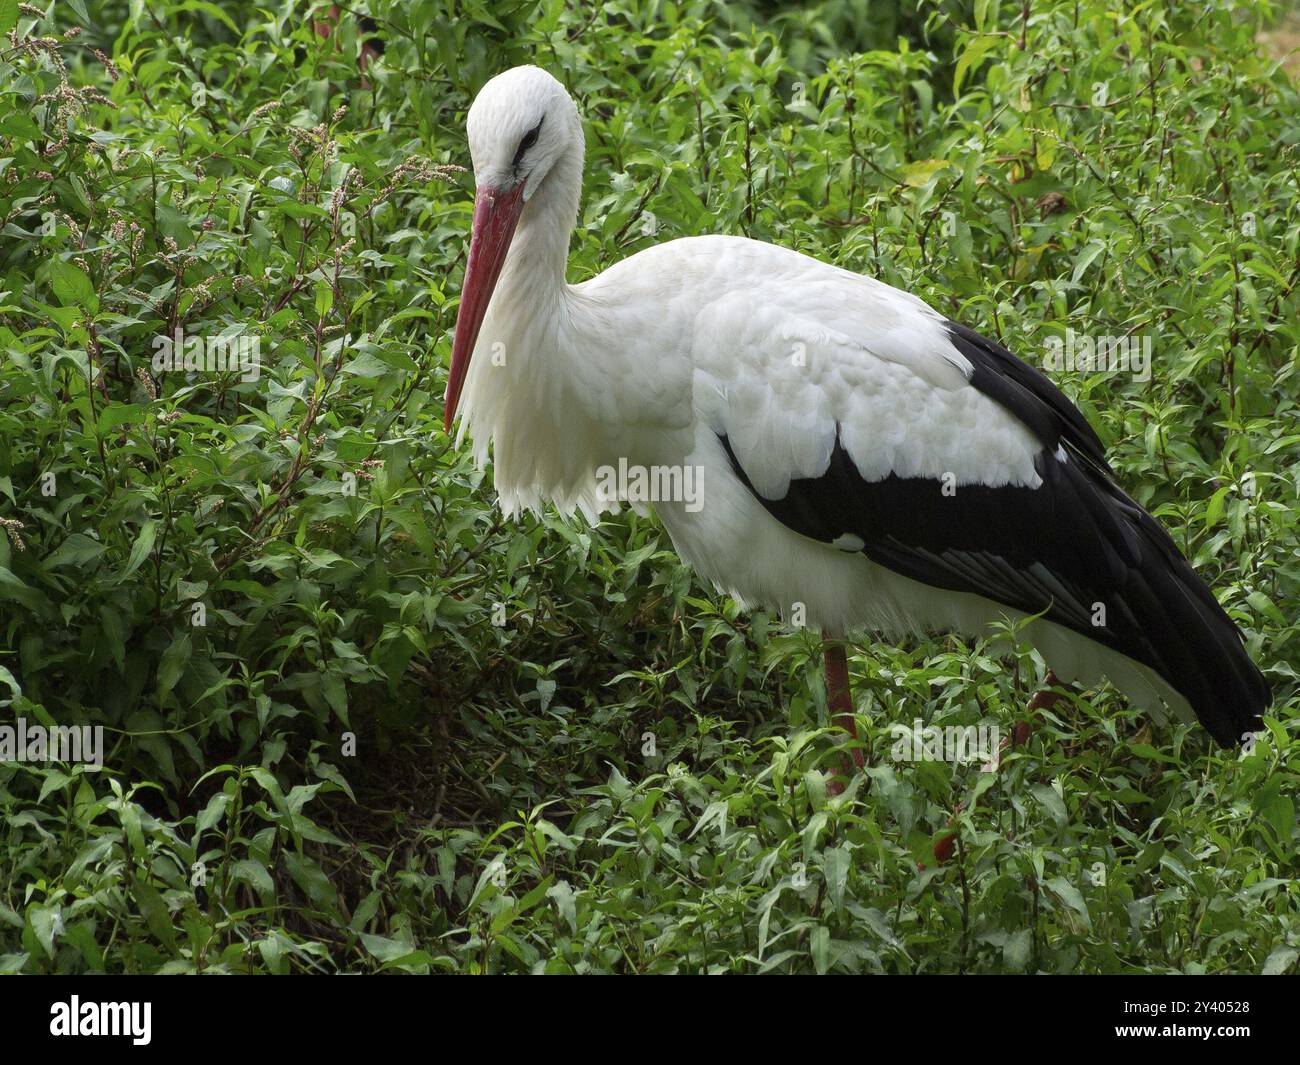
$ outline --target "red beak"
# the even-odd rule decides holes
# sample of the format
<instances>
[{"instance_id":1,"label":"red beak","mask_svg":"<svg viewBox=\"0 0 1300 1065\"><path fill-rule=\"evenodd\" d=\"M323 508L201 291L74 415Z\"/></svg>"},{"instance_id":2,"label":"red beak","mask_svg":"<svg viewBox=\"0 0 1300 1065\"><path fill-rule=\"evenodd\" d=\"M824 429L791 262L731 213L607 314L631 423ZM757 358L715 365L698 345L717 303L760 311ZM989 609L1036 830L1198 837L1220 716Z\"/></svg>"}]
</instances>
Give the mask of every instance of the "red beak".
<instances>
[{"instance_id":1,"label":"red beak","mask_svg":"<svg viewBox=\"0 0 1300 1065\"><path fill-rule=\"evenodd\" d=\"M479 332L523 208L523 182L506 191L491 187L480 188L476 195L470 248L456 324L451 366L445 402L444 429L450 431Z\"/></svg>"}]
</instances>

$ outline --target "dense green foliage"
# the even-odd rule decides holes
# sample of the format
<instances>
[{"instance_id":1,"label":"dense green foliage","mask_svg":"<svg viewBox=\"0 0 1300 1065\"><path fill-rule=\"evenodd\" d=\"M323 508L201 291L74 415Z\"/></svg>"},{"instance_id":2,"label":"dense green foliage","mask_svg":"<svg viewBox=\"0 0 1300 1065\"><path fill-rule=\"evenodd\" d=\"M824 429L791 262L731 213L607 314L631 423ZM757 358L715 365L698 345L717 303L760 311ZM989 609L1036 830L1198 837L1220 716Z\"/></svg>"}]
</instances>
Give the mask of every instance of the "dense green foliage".
<instances>
[{"instance_id":1,"label":"dense green foliage","mask_svg":"<svg viewBox=\"0 0 1300 1065\"><path fill-rule=\"evenodd\" d=\"M777 14L775 5L370 0L385 52L360 74L356 19L321 37L303 4L182 0L32 8L1 2L0 145L0 720L104 725L104 766L0 763L0 971L1294 971L1300 952L1296 793L1300 489L1297 92L1254 45L1271 9L1241 0L836 4ZM828 795L823 771L836 761L815 636L740 610L693 580L653 519L500 521L490 483L441 432L441 404L471 203L463 114L485 78L520 61L541 63L570 85L587 120L588 182L569 275L577 281L658 240L717 231L776 241L911 290L1039 363L1049 336L1149 336L1153 374L1055 373L1101 434L1125 485L1170 528L1242 628L1278 696L1265 738L1249 753L1216 750L1199 729L1149 723L1107 687L1063 699L992 774L947 762L891 763L891 722L1015 726L1045 667L1028 651L1010 668L955 640L859 645L850 663L875 764L841 796ZM153 372L156 336L257 338L261 374ZM936 863L932 846L955 828L952 859Z\"/></svg>"}]
</instances>

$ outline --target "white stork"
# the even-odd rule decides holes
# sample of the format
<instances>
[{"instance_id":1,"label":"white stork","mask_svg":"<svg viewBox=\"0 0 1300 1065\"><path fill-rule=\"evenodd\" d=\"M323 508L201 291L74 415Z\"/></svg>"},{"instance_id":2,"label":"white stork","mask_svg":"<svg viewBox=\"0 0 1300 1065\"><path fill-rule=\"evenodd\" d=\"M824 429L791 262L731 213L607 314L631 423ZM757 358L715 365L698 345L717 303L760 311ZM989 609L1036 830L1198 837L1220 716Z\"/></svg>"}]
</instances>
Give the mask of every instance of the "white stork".
<instances>
[{"instance_id":1,"label":"white stork","mask_svg":"<svg viewBox=\"0 0 1300 1065\"><path fill-rule=\"evenodd\" d=\"M584 140L578 109L562 85L542 69L525 65L492 78L475 99L466 122L477 192L445 407L447 431L461 406L458 445L468 431L480 466L492 450L496 490L506 516L552 503L565 515L579 509L590 522L618 504L601 490L601 470L671 468L696 473L701 497L657 501L657 510L681 558L737 600L804 617L824 632L827 687L835 720L855 735L842 637L864 628L896 636L945 630L977 638L997 620L1033 618L1022 630L1064 682L1109 679L1138 706L1200 721L1221 745L1258 728L1271 695L1232 622L1162 528L1116 485L1097 434L1050 380L1000 346L888 285L771 244L728 236L685 237L642 251L580 285L566 284L566 260L583 184Z\"/></svg>"}]
</instances>

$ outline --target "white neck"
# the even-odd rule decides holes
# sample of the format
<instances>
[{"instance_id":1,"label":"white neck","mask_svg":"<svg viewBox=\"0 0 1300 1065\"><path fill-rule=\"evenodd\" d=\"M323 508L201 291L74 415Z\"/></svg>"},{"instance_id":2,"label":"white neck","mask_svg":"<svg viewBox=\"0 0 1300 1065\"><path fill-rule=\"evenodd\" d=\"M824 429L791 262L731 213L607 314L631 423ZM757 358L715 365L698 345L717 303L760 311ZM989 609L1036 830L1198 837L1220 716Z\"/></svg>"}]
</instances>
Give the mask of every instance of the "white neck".
<instances>
[{"instance_id":1,"label":"white neck","mask_svg":"<svg viewBox=\"0 0 1300 1065\"><path fill-rule=\"evenodd\" d=\"M559 158L526 204L484 322L467 377L458 442L467 433L473 438L476 463L485 463L490 442L493 451L494 477L502 508L508 515L523 509L538 509L549 499L565 514L578 508L593 521L601 508L595 494L595 467L617 459L611 436L614 429L591 418L576 390L581 387L583 368L575 364L575 312L581 308L565 278L569 240L579 212L583 163L580 131L567 153Z\"/></svg>"},{"instance_id":2,"label":"white neck","mask_svg":"<svg viewBox=\"0 0 1300 1065\"><path fill-rule=\"evenodd\" d=\"M514 294L525 292L538 301L535 310L543 310L563 299L566 287L565 279L569 243L580 205L583 163L581 141L574 148L559 159L525 206L498 284L498 290Z\"/></svg>"}]
</instances>

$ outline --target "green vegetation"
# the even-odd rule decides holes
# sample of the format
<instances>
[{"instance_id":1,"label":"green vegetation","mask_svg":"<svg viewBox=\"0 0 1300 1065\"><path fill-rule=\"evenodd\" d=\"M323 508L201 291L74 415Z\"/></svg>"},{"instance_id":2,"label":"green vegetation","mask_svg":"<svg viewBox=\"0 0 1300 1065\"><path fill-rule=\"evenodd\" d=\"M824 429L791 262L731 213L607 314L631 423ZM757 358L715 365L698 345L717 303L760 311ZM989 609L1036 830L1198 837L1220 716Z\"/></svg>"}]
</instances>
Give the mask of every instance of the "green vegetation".
<instances>
[{"instance_id":1,"label":"green vegetation","mask_svg":"<svg viewBox=\"0 0 1300 1065\"><path fill-rule=\"evenodd\" d=\"M32 7L1 2L0 128L0 723L103 725L104 764L0 763L0 971L1295 972L1300 949L1296 846L1300 318L1297 90L1254 41L1275 12L1247 0L831 3L791 13L776 5L370 0L384 54L358 71L359 23L349 12L323 37L303 4L183 0ZM1267 734L1250 753L1216 750L1200 730L1149 723L1108 688L1062 700L992 774L944 762L893 763L891 723L1016 726L1045 668L1031 653L1009 667L955 640L859 645L850 665L876 765L836 798L823 777L836 758L814 636L739 609L692 579L656 522L626 514L593 529L552 517L503 523L490 484L441 432L441 403L473 194L462 124L470 98L488 76L523 61L544 65L569 84L587 118L588 182L570 270L576 281L657 240L717 231L775 241L904 287L1040 363L1049 338L1075 333L1150 337L1153 375L1056 372L1105 441L1126 487L1172 531L1238 622L1277 693ZM153 371L156 337L256 340L261 373ZM936 863L932 847L955 828L952 859Z\"/></svg>"}]
</instances>

